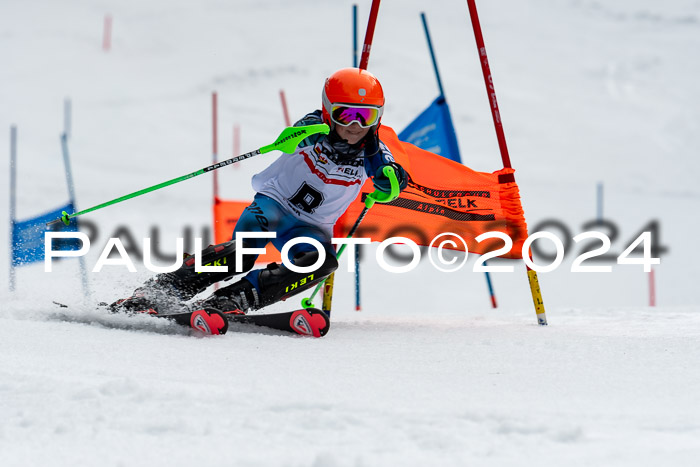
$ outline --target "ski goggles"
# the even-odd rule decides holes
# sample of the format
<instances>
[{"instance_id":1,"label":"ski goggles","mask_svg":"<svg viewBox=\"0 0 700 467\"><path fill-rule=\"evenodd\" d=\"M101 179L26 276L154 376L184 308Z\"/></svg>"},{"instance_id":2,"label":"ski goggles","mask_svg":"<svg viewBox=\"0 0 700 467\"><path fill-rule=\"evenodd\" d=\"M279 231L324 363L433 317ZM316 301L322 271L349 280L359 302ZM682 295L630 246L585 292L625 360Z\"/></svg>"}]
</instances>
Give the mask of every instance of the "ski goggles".
<instances>
[{"instance_id":1,"label":"ski goggles","mask_svg":"<svg viewBox=\"0 0 700 467\"><path fill-rule=\"evenodd\" d=\"M332 104L331 109L331 117L332 121L341 126L350 126L354 121L358 123L360 127L367 128L376 125L379 121L383 112L383 107L341 104Z\"/></svg>"}]
</instances>

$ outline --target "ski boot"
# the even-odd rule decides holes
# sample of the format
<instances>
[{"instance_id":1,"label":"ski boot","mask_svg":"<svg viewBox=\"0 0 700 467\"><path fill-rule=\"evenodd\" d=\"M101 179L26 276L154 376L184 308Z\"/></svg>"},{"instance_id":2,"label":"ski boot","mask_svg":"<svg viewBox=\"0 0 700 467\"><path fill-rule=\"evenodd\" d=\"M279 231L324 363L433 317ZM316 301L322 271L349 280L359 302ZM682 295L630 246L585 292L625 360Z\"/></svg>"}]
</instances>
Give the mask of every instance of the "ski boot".
<instances>
[{"instance_id":1,"label":"ski boot","mask_svg":"<svg viewBox=\"0 0 700 467\"><path fill-rule=\"evenodd\" d=\"M251 310L256 310L286 299L304 290L308 289L323 280L337 268L338 263L334 256L327 255L326 260L314 273L301 273L295 272L283 265L271 263L264 269L252 272L240 280L216 291L208 299L196 303L196 306L216 308L225 313L245 314ZM301 267L315 264L318 257L318 252L303 252L293 257L294 264Z\"/></svg>"},{"instance_id":2,"label":"ski boot","mask_svg":"<svg viewBox=\"0 0 700 467\"><path fill-rule=\"evenodd\" d=\"M235 275L235 253L237 244L234 240L225 243L209 246L201 252L201 266L228 266L228 272L201 272L195 271L195 255L190 255L185 258L182 266L174 272L160 274L150 279L142 286L135 290L131 297L114 302L109 306L112 311L118 311L137 312L151 310L155 313L166 310L178 310L184 308L184 303L211 285L219 281L227 279ZM243 257L243 272L253 269L255 257L249 255Z\"/></svg>"},{"instance_id":3,"label":"ski boot","mask_svg":"<svg viewBox=\"0 0 700 467\"><path fill-rule=\"evenodd\" d=\"M203 301L195 302L192 306L198 308L213 308L221 311L226 314L247 314L248 311L260 308L260 303L258 291L247 279L243 278L233 284L215 291L212 295Z\"/></svg>"}]
</instances>

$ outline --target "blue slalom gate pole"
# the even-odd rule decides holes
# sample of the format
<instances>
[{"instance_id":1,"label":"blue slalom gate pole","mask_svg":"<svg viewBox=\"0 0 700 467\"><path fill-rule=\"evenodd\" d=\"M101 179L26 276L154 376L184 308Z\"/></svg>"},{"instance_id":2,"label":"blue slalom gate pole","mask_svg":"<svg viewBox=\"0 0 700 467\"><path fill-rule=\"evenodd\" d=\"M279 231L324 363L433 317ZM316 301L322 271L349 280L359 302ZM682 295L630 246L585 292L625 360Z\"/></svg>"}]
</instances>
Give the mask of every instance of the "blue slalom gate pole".
<instances>
[{"instance_id":1,"label":"blue slalom gate pole","mask_svg":"<svg viewBox=\"0 0 700 467\"><path fill-rule=\"evenodd\" d=\"M9 288L12 293L15 289L15 280L14 251L14 245L13 241L15 228L16 216L16 158L17 136L17 129L14 125L10 127L10 234L9 238L10 244L9 255L10 253L9 270Z\"/></svg>"},{"instance_id":2,"label":"blue slalom gate pole","mask_svg":"<svg viewBox=\"0 0 700 467\"><path fill-rule=\"evenodd\" d=\"M421 18L433 66L440 95L444 100L444 92L440 75L430 35L425 13L421 11ZM493 308L497 308L497 303L489 271L485 271L486 280L491 302ZM487 262L485 260L483 265L487 266ZM454 127L450 129L454 134ZM461 160L461 156L458 156L458 160ZM458 151L457 147L454 148ZM456 135L455 140L456 142Z\"/></svg>"},{"instance_id":3,"label":"blue slalom gate pole","mask_svg":"<svg viewBox=\"0 0 700 467\"><path fill-rule=\"evenodd\" d=\"M429 31L428 27L425 13L421 11L421 19L423 24L424 30L426 36L427 42L437 81L439 92L441 97L444 97L444 93L440 76L437 65L436 56L435 56Z\"/></svg>"},{"instance_id":4,"label":"blue slalom gate pole","mask_svg":"<svg viewBox=\"0 0 700 467\"><path fill-rule=\"evenodd\" d=\"M357 17L358 7L356 3L353 6L353 67L357 68L358 64L358 44L357 23Z\"/></svg>"},{"instance_id":5,"label":"blue slalom gate pole","mask_svg":"<svg viewBox=\"0 0 700 467\"><path fill-rule=\"evenodd\" d=\"M487 283L487 286L491 300L492 308L497 308L497 303L493 286L491 280L489 271L485 271L485 275ZM486 266L488 262L484 261L484 265Z\"/></svg>"},{"instance_id":6,"label":"blue slalom gate pole","mask_svg":"<svg viewBox=\"0 0 700 467\"><path fill-rule=\"evenodd\" d=\"M64 103L64 133L69 140L71 136L72 124L72 104L70 98L65 98Z\"/></svg>"}]
</instances>

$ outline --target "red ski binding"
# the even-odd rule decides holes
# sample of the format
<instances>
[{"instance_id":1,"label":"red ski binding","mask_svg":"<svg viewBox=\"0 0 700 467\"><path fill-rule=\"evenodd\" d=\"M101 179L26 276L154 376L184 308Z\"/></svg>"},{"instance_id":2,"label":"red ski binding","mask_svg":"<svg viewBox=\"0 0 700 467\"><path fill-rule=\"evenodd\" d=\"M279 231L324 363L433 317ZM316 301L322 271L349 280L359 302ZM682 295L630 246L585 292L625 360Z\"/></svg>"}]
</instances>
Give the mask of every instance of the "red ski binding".
<instances>
[{"instance_id":1,"label":"red ski binding","mask_svg":"<svg viewBox=\"0 0 700 467\"><path fill-rule=\"evenodd\" d=\"M208 308L192 311L190 318L190 326L193 328L206 334L219 335L225 334L228 329L228 321L220 311Z\"/></svg>"}]
</instances>

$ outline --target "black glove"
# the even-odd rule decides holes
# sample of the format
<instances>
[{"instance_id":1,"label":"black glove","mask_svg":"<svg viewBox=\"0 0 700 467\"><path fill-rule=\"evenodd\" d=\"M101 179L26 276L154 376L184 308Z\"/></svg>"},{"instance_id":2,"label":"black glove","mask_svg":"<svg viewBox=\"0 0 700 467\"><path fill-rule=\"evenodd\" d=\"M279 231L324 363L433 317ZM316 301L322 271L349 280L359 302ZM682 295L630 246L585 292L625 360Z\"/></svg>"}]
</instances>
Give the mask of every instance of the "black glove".
<instances>
[{"instance_id":1,"label":"black glove","mask_svg":"<svg viewBox=\"0 0 700 467\"><path fill-rule=\"evenodd\" d=\"M395 162L393 162L380 166L377 170L373 178L373 182L375 190L385 193L391 193L391 181L383 172L385 166L390 166L394 169L399 185L399 191L403 190L407 184L407 178L406 173L402 167Z\"/></svg>"}]
</instances>

